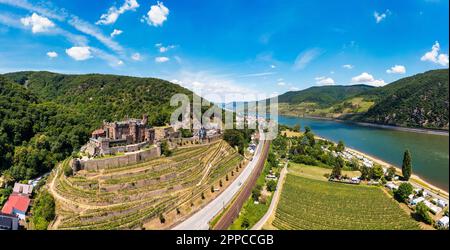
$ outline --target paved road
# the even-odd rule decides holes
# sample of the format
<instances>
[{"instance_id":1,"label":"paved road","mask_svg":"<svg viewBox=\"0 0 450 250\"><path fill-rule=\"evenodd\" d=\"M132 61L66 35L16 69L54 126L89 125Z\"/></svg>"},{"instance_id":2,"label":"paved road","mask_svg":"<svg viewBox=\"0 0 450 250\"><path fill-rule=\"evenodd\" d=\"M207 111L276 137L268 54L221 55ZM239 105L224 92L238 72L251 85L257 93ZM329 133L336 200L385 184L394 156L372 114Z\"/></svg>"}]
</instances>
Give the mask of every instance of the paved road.
<instances>
[{"instance_id":1,"label":"paved road","mask_svg":"<svg viewBox=\"0 0 450 250\"><path fill-rule=\"evenodd\" d=\"M286 163L284 167L280 173L279 180L270 205L268 210L264 216L253 226L251 230L261 230L263 226L274 212L277 206L282 189L283 183L286 175L288 171L287 172L287 167L288 163Z\"/></svg>"},{"instance_id":2,"label":"paved road","mask_svg":"<svg viewBox=\"0 0 450 250\"><path fill-rule=\"evenodd\" d=\"M237 196L233 201L231 205L222 216L219 220L214 227L214 230L224 230L228 229L233 222L235 218L237 218L244 204L250 196L253 189L261 173L264 168L265 163L270 147L270 141L265 141L262 151L255 168L254 169L244 185L242 189L237 195Z\"/></svg>"},{"instance_id":3,"label":"paved road","mask_svg":"<svg viewBox=\"0 0 450 250\"><path fill-rule=\"evenodd\" d=\"M257 147L253 159L237 178L230 185L225 191L203 208L190 217L186 220L172 228L174 230L209 230L209 222L219 213L232 201L234 196L240 191L242 184L246 182L257 165L259 159L260 159L264 143L262 139Z\"/></svg>"}]
</instances>

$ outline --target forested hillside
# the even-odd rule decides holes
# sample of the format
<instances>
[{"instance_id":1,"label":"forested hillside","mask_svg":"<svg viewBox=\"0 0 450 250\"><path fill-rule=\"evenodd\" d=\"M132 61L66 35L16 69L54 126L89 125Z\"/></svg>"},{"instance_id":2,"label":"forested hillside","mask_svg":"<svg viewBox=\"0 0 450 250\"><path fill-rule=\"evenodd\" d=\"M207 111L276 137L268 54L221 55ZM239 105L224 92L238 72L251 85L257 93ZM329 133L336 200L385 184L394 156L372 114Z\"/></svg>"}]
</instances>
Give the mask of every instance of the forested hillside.
<instances>
[{"instance_id":1,"label":"forested hillside","mask_svg":"<svg viewBox=\"0 0 450 250\"><path fill-rule=\"evenodd\" d=\"M0 75L0 171L8 181L29 179L49 171L56 163L70 155L87 141L92 130L100 126L103 120L120 120L126 117L133 117L140 118L144 113L148 114L151 125L161 125L169 121L171 111L175 108L171 107L169 101L173 94L180 93L192 95L190 91L172 83L158 79L94 74L90 75L66 75L47 72L20 72Z\"/></svg>"},{"instance_id":2,"label":"forested hillside","mask_svg":"<svg viewBox=\"0 0 450 250\"><path fill-rule=\"evenodd\" d=\"M384 87L375 89L365 94L366 98L376 98L376 104L370 108L367 112L354 118L362 121L376 123L410 127L436 128L443 129L448 129L449 123L448 117L449 111L449 77L448 70L435 70L399 80Z\"/></svg>"},{"instance_id":3,"label":"forested hillside","mask_svg":"<svg viewBox=\"0 0 450 250\"><path fill-rule=\"evenodd\" d=\"M448 114L449 110L449 74L447 69L429 71L396 81L383 87L374 88L363 85L345 86L333 86L315 87L300 91L287 93L279 96L280 114L306 116L314 116L343 119L348 119L365 122L397 126L448 130L449 126Z\"/></svg>"},{"instance_id":4,"label":"forested hillside","mask_svg":"<svg viewBox=\"0 0 450 250\"><path fill-rule=\"evenodd\" d=\"M288 92L279 96L277 100L281 103L297 104L304 103L314 103L321 107L328 107L334 104L339 103L348 98L365 92L369 90L375 88L367 85L353 85L351 86L330 86L312 87L305 90Z\"/></svg>"}]
</instances>

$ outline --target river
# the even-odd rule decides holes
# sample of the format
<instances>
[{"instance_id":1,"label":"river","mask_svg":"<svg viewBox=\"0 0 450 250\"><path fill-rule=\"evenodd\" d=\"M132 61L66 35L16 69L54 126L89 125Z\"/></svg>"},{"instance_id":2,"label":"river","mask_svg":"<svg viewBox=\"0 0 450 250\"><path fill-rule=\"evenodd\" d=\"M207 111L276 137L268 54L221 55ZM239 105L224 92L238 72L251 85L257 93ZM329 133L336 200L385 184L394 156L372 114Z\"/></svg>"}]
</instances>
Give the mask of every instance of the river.
<instances>
[{"instance_id":1,"label":"river","mask_svg":"<svg viewBox=\"0 0 450 250\"><path fill-rule=\"evenodd\" d=\"M344 141L345 145L389 163L400 167L402 163L403 154L406 149L410 150L412 155L413 173L434 185L445 190L449 190L449 136L437 135L403 131L373 127L364 126L352 123L329 120L324 120L283 116L279 116L279 123L291 126L300 124L303 130L305 126L309 126L315 134L322 137L336 142L340 140Z\"/></svg>"}]
</instances>

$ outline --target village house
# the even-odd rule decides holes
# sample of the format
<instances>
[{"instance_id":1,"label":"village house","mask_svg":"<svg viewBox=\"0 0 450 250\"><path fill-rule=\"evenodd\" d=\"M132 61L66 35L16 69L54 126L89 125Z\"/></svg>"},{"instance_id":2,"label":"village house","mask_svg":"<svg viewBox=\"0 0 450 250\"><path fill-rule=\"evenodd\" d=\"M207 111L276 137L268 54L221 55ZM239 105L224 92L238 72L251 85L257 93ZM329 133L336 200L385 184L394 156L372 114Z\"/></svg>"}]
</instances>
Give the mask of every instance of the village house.
<instances>
[{"instance_id":1,"label":"village house","mask_svg":"<svg viewBox=\"0 0 450 250\"><path fill-rule=\"evenodd\" d=\"M430 212L436 215L437 214L441 212L442 210L441 208L433 204L427 200L425 200L423 201L425 205L429 208Z\"/></svg>"},{"instance_id":2,"label":"village house","mask_svg":"<svg viewBox=\"0 0 450 250\"><path fill-rule=\"evenodd\" d=\"M448 228L449 226L449 217L447 216L442 217L440 220L437 221L437 225L442 228Z\"/></svg>"},{"instance_id":3,"label":"village house","mask_svg":"<svg viewBox=\"0 0 450 250\"><path fill-rule=\"evenodd\" d=\"M398 189L398 186L391 182L390 182L385 185L388 189L389 189L393 191Z\"/></svg>"},{"instance_id":4,"label":"village house","mask_svg":"<svg viewBox=\"0 0 450 250\"><path fill-rule=\"evenodd\" d=\"M412 206L416 205L421 202L425 201L425 198L423 197L418 197L416 198L411 200L410 205L414 205Z\"/></svg>"},{"instance_id":5,"label":"village house","mask_svg":"<svg viewBox=\"0 0 450 250\"><path fill-rule=\"evenodd\" d=\"M14 193L9 196L9 197L2 209L1 212L5 214L13 215L17 216L20 220L25 220L26 214L28 210L30 203L30 198L26 195Z\"/></svg>"},{"instance_id":6,"label":"village house","mask_svg":"<svg viewBox=\"0 0 450 250\"><path fill-rule=\"evenodd\" d=\"M8 214L5 214L0 212L0 230L18 230L19 226L19 218L16 216Z\"/></svg>"},{"instance_id":7,"label":"village house","mask_svg":"<svg viewBox=\"0 0 450 250\"><path fill-rule=\"evenodd\" d=\"M33 186L28 184L15 183L13 189L13 193L26 195L29 196L31 195L33 190Z\"/></svg>"}]
</instances>

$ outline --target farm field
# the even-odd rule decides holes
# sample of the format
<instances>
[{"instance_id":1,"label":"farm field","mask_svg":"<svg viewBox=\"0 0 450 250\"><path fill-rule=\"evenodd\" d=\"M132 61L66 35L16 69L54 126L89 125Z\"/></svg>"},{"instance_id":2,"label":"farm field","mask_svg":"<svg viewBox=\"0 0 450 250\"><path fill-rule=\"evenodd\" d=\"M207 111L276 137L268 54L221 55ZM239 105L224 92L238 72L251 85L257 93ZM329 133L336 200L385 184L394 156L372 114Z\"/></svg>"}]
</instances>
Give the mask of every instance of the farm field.
<instances>
[{"instance_id":1,"label":"farm field","mask_svg":"<svg viewBox=\"0 0 450 250\"><path fill-rule=\"evenodd\" d=\"M278 229L285 230L295 230L299 229L308 230L416 230L420 229L419 225L403 211L397 203L383 192L381 188L375 187L350 185L346 184L335 183L314 179L307 178L290 173L287 176L273 222L272 226Z\"/></svg>"},{"instance_id":2,"label":"farm field","mask_svg":"<svg viewBox=\"0 0 450 250\"><path fill-rule=\"evenodd\" d=\"M142 228L155 229L169 228L172 224L184 219L197 209L215 197L222 190L218 190L221 182L223 190L237 175L236 169L244 167L244 158L225 142L221 140L207 145L201 145L176 149L170 157L162 157L138 164L94 171L79 171L75 176L67 177L59 171L54 179L50 181L49 188L56 201L56 210L57 218L50 227L54 229L138 229ZM213 194L211 187L217 189ZM67 160L64 164L68 164Z\"/></svg>"}]
</instances>

